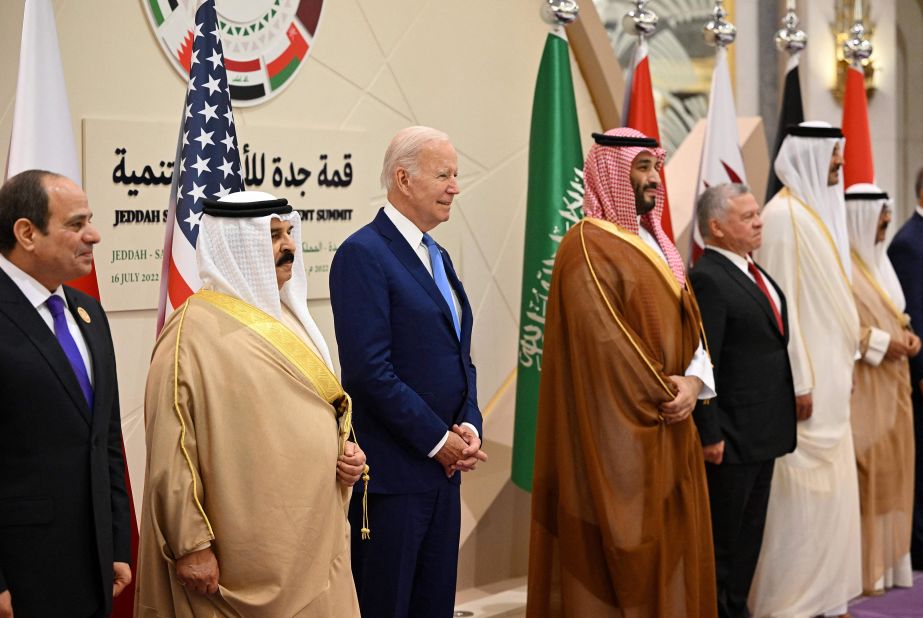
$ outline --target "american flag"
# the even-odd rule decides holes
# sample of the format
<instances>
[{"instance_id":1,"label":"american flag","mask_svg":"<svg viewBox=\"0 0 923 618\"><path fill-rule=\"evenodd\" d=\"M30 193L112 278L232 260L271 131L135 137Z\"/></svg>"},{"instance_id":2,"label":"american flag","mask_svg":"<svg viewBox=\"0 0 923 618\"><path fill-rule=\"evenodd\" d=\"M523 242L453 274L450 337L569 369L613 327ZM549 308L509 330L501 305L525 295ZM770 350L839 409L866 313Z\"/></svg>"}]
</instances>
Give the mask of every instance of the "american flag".
<instances>
[{"instance_id":1,"label":"american flag","mask_svg":"<svg viewBox=\"0 0 923 618\"><path fill-rule=\"evenodd\" d=\"M178 307L202 285L197 272L195 252L203 199L217 199L230 193L243 190L241 167L224 59L214 0L198 0L194 27L189 33L193 40L188 84L178 143L165 240L157 329L159 333L168 314Z\"/></svg>"}]
</instances>

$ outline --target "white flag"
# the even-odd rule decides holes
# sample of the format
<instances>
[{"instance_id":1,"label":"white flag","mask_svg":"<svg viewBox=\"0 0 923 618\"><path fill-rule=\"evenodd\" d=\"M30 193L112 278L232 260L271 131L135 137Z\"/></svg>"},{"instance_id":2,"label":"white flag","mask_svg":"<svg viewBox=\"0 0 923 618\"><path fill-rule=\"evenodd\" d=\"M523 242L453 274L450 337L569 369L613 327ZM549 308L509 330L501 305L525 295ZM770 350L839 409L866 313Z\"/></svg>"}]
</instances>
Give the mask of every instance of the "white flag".
<instances>
[{"instance_id":1,"label":"white flag","mask_svg":"<svg viewBox=\"0 0 923 618\"><path fill-rule=\"evenodd\" d=\"M80 186L81 176L64 79L53 10L51 0L25 0L18 79L9 153L6 172L7 178L28 169L42 169L66 176Z\"/></svg>"},{"instance_id":2,"label":"white flag","mask_svg":"<svg viewBox=\"0 0 923 618\"><path fill-rule=\"evenodd\" d=\"M728 182L747 183L739 142L736 111L731 87L726 50L722 47L718 47L712 81L706 130L696 189L696 198L710 186ZM693 212L693 244L691 253L693 262L700 256L704 249L704 244L697 226L695 214Z\"/></svg>"}]
</instances>

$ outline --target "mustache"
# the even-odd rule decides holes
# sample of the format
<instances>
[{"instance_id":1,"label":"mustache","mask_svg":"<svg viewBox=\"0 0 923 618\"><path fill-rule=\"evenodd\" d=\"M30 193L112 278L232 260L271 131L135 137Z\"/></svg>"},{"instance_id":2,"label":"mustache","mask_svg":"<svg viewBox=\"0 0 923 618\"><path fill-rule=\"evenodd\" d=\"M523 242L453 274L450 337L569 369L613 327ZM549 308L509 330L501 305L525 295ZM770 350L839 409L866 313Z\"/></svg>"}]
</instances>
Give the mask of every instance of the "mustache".
<instances>
[{"instance_id":1,"label":"mustache","mask_svg":"<svg viewBox=\"0 0 923 618\"><path fill-rule=\"evenodd\" d=\"M276 266L282 266L289 263L293 263L295 258L294 253L290 251L284 251L276 262Z\"/></svg>"}]
</instances>

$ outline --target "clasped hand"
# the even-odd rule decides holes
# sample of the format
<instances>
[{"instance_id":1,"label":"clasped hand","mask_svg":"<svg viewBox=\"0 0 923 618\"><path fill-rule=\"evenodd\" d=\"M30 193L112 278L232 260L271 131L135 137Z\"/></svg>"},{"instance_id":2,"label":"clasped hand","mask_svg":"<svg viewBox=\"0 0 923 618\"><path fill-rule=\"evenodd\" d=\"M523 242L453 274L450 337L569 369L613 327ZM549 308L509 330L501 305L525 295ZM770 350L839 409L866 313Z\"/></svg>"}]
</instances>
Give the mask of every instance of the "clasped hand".
<instances>
[{"instance_id":1,"label":"clasped hand","mask_svg":"<svg viewBox=\"0 0 923 618\"><path fill-rule=\"evenodd\" d=\"M699 394L703 386L702 380L694 376L678 376L674 375L667 377L676 388L677 393L674 399L660 405L659 410L666 424L673 424L685 420L693 411Z\"/></svg>"},{"instance_id":2,"label":"clasped hand","mask_svg":"<svg viewBox=\"0 0 923 618\"><path fill-rule=\"evenodd\" d=\"M481 441L468 427L453 425L444 445L434 456L443 467L447 477L451 478L457 470L466 471L473 471L479 461L487 461L488 457L481 449Z\"/></svg>"}]
</instances>

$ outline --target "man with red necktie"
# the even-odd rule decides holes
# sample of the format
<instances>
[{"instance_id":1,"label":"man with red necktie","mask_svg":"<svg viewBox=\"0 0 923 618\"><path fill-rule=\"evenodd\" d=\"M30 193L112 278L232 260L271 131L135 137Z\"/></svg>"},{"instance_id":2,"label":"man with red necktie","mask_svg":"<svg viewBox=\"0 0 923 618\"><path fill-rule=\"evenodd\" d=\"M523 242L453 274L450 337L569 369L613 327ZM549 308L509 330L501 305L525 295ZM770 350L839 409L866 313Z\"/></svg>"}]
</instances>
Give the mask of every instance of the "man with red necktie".
<instances>
[{"instance_id":1,"label":"man with red necktie","mask_svg":"<svg viewBox=\"0 0 923 618\"><path fill-rule=\"evenodd\" d=\"M705 241L705 252L688 275L698 300L714 369L717 396L708 406L700 402L693 415L702 440L708 481L717 574L719 617L747 617L747 599L761 546L775 459L794 450L796 441L795 398L790 364L786 350L788 339L785 296L772 279L756 265L749 254L761 246L762 224L757 201L744 184L720 184L707 189L697 200L698 225Z\"/></svg>"}]
</instances>

